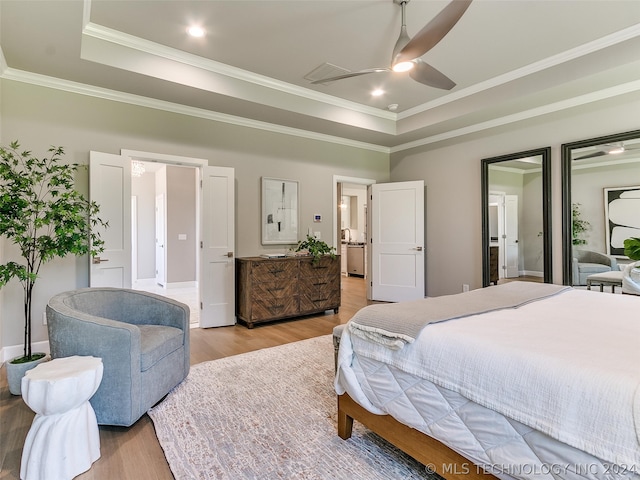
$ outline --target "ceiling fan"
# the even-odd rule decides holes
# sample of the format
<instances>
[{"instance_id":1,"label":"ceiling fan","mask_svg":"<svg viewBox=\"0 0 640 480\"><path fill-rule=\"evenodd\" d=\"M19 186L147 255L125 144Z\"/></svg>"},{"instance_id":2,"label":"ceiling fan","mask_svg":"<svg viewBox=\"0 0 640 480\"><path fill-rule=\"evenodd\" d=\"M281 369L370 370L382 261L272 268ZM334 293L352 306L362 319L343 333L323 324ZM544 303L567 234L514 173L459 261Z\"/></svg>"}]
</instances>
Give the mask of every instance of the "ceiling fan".
<instances>
[{"instance_id":1,"label":"ceiling fan","mask_svg":"<svg viewBox=\"0 0 640 480\"><path fill-rule=\"evenodd\" d=\"M425 85L450 91L456 84L442 73L419 58L440 42L459 20L468 8L472 0L453 0L435 17L428 23L412 39L407 34L405 18L405 6L411 0L393 0L394 3L400 5L402 9L402 22L400 35L393 50L390 67L375 68L362 70L313 81L312 84L322 84L353 77L374 73L391 72L409 72L409 76L414 80Z\"/></svg>"},{"instance_id":2,"label":"ceiling fan","mask_svg":"<svg viewBox=\"0 0 640 480\"><path fill-rule=\"evenodd\" d=\"M573 159L575 161L587 159L607 155L615 155L627 152L634 150L640 150L640 145L632 147L625 146L623 142L617 142L619 143L601 145L599 150Z\"/></svg>"}]
</instances>

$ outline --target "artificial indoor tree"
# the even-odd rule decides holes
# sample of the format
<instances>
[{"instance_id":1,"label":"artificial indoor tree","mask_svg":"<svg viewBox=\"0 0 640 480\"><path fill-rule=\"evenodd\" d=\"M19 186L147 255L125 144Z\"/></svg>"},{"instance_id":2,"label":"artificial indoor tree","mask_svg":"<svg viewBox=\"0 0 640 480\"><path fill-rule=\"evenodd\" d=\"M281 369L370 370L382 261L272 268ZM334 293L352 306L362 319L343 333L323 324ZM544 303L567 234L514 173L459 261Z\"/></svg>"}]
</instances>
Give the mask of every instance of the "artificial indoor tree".
<instances>
[{"instance_id":1,"label":"artificial indoor tree","mask_svg":"<svg viewBox=\"0 0 640 480\"><path fill-rule=\"evenodd\" d=\"M580 209L581 205L580 203L573 203L572 206L572 245L585 245L587 242L582 236L586 231L590 229L590 223L586 220L582 219L582 213Z\"/></svg>"},{"instance_id":2,"label":"artificial indoor tree","mask_svg":"<svg viewBox=\"0 0 640 480\"><path fill-rule=\"evenodd\" d=\"M32 309L33 291L41 266L55 258L69 255L95 255L101 252L104 244L96 227L107 227L106 223L98 217L99 205L88 200L75 189L75 175L81 164L63 162L64 151L62 147L50 147L48 157L38 158L29 151L20 151L20 144L15 140L7 147L0 147L0 234L18 247L23 261L19 263L12 260L0 266L0 288L14 278L19 279L24 291L24 356L13 359L10 363L19 364L34 360L31 345Z\"/></svg>"}]
</instances>

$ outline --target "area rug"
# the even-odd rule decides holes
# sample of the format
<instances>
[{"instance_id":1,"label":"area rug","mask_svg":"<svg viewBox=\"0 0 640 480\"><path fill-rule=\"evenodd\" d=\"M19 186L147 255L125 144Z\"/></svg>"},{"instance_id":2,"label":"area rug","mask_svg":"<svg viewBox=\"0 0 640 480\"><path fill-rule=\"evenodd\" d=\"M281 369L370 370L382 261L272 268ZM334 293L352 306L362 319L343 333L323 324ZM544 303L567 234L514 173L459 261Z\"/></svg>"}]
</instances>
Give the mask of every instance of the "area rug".
<instances>
[{"instance_id":1,"label":"area rug","mask_svg":"<svg viewBox=\"0 0 640 480\"><path fill-rule=\"evenodd\" d=\"M425 467L355 422L352 438L346 441L337 436L336 394L333 388L333 347L331 334L280 346L193 365L187 379L172 391L165 400L150 411L157 435L176 480L207 479L358 479L375 480L440 478L427 472Z\"/></svg>"}]
</instances>

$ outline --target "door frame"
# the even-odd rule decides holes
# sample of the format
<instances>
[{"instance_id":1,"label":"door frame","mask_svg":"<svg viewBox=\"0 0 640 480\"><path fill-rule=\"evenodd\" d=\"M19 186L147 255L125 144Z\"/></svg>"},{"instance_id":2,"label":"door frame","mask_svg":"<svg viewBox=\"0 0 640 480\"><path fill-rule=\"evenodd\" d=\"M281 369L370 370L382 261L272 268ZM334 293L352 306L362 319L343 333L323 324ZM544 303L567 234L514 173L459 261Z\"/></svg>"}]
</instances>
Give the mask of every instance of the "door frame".
<instances>
[{"instance_id":1,"label":"door frame","mask_svg":"<svg viewBox=\"0 0 640 480\"><path fill-rule=\"evenodd\" d=\"M498 209L498 227L499 269L499 279L505 278L506 268L506 249L505 226L505 200L506 192L502 191L489 191L489 196L499 197L499 202L497 203Z\"/></svg>"},{"instance_id":2,"label":"door frame","mask_svg":"<svg viewBox=\"0 0 640 480\"><path fill-rule=\"evenodd\" d=\"M339 237L338 220L339 222L338 213L339 206L338 199L338 183L348 183L369 186L378 182L373 179L340 175L333 175L332 206L332 224L333 228L332 243L337 242ZM366 295L367 299L371 298L371 284L370 271L366 271L365 281L366 283ZM371 252L371 248L366 248L368 265L371 265L369 256ZM369 203L369 195L367 195L366 210L368 215L370 214ZM337 252L341 252L341 244L334 245ZM369 233L367 230L367 236L364 241L369 242Z\"/></svg>"},{"instance_id":3,"label":"door frame","mask_svg":"<svg viewBox=\"0 0 640 480\"><path fill-rule=\"evenodd\" d=\"M352 177L340 175L333 175L332 213L333 227L332 243L337 241L339 232L337 213L339 207L338 200L338 183L348 183L368 186L377 183L377 181L373 179L362 178L358 177ZM338 252L340 245L333 245ZM368 209L368 199L367 197L367 211Z\"/></svg>"},{"instance_id":4,"label":"door frame","mask_svg":"<svg viewBox=\"0 0 640 480\"><path fill-rule=\"evenodd\" d=\"M197 168L200 182L202 180L204 167L209 165L208 160L198 158L134 150L125 149L121 149L120 155L132 161L137 160L137 161L157 163L167 165L190 167ZM201 215L203 198L202 189L199 189L196 216L196 238L201 238ZM201 252L199 248L196 249L196 278L199 286L200 284L200 264Z\"/></svg>"}]
</instances>

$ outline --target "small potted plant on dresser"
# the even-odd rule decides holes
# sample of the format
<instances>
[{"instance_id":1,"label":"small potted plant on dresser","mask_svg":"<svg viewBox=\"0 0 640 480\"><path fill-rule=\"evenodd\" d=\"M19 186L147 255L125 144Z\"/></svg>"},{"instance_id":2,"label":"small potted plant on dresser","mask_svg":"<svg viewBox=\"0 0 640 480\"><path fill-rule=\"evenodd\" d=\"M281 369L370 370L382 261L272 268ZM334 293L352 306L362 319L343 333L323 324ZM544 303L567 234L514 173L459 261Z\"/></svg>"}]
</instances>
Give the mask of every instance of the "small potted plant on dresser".
<instances>
[{"instance_id":1,"label":"small potted plant on dresser","mask_svg":"<svg viewBox=\"0 0 640 480\"><path fill-rule=\"evenodd\" d=\"M299 242L295 249L296 252L306 252L313 257L312 263L317 264L324 255L329 255L332 259L336 259L336 251L335 247L331 247L325 242L307 234L307 238Z\"/></svg>"},{"instance_id":2,"label":"small potted plant on dresser","mask_svg":"<svg viewBox=\"0 0 640 480\"><path fill-rule=\"evenodd\" d=\"M634 237L624 240L624 254L631 259L635 261L635 265L630 272L630 276L636 283L640 284L640 238Z\"/></svg>"},{"instance_id":3,"label":"small potted plant on dresser","mask_svg":"<svg viewBox=\"0 0 640 480\"><path fill-rule=\"evenodd\" d=\"M47 358L44 352L32 352L32 313L33 291L41 266L57 257L64 257L68 254L79 255L95 255L103 250L103 241L93 227L108 225L98 217L99 205L89 201L74 187L75 173L81 165L63 162L62 157L64 152L62 147L52 147L48 150L50 157L37 158L29 151L20 151L19 142L13 142L7 147L0 147L0 236L7 239L17 246L23 261L19 263L12 261L0 265L0 288L15 278L22 284L24 295L24 345L23 354L8 361L6 365L10 393L20 395L22 378L25 372Z\"/></svg>"}]
</instances>

